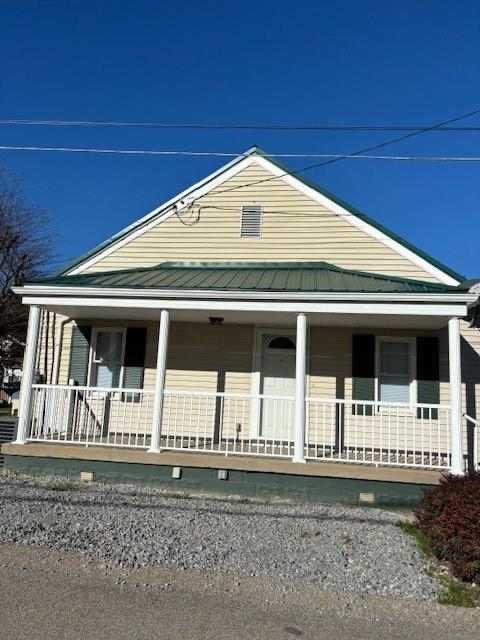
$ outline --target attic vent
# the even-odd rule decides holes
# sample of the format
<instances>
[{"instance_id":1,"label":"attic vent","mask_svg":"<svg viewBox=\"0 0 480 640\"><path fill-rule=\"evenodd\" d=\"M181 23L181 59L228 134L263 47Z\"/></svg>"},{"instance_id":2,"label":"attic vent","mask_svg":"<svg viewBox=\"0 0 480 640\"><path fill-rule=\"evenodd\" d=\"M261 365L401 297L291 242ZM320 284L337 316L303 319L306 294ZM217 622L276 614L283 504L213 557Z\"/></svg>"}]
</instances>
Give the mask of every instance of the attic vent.
<instances>
[{"instance_id":1,"label":"attic vent","mask_svg":"<svg viewBox=\"0 0 480 640\"><path fill-rule=\"evenodd\" d=\"M262 229L262 209L261 205L242 205L241 220L241 237L260 237Z\"/></svg>"}]
</instances>

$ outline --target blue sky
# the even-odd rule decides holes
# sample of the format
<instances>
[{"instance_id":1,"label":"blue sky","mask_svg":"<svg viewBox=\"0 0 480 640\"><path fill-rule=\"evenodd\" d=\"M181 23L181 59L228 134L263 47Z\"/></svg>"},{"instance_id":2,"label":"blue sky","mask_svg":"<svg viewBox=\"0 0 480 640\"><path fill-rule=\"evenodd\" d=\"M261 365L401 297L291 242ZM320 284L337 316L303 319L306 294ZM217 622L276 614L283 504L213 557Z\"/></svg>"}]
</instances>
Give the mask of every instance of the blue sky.
<instances>
[{"instance_id":1,"label":"blue sky","mask_svg":"<svg viewBox=\"0 0 480 640\"><path fill-rule=\"evenodd\" d=\"M0 118L242 123L430 125L480 107L480 4L477 0L335 1L179 2L149 0L0 0ZM223 164L219 158L161 158L0 152L0 162L24 178L30 197L49 211L57 236L59 261L74 258ZM304 174L469 277L480 276L478 241L480 233L480 163L434 163L345 160ZM397 135L390 132L305 132L85 129L0 126L0 145L110 147L123 148L239 151L257 143L271 153L347 153ZM480 155L480 132L428 133L384 149L392 154ZM479 115L458 124L480 126ZM289 164L297 169L312 162L292 159Z\"/></svg>"}]
</instances>

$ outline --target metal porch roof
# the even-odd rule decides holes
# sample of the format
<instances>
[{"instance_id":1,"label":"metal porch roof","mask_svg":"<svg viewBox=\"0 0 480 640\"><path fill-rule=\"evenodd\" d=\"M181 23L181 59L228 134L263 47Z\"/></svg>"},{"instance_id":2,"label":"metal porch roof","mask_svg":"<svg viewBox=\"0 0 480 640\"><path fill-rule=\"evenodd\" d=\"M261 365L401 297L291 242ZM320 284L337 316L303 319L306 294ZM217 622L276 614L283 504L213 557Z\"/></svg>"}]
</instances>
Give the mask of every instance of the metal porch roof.
<instances>
[{"instance_id":1,"label":"metal porch roof","mask_svg":"<svg viewBox=\"0 0 480 640\"><path fill-rule=\"evenodd\" d=\"M344 269L325 262L275 262L263 263L241 262L165 262L152 267L100 272L67 276L59 275L29 282L25 284L67 287L82 287L113 288L199 290L305 292L384 293L457 293L464 288L366 272Z\"/></svg>"}]
</instances>

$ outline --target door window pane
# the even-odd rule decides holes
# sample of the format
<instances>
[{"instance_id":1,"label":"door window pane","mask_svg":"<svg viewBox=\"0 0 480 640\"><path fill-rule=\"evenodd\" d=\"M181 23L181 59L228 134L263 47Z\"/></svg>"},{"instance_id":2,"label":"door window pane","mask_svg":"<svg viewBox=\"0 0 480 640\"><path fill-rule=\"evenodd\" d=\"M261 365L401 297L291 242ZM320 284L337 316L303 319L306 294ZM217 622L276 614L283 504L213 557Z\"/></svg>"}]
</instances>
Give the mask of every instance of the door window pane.
<instances>
[{"instance_id":1,"label":"door window pane","mask_svg":"<svg viewBox=\"0 0 480 640\"><path fill-rule=\"evenodd\" d=\"M115 331L98 331L97 335L94 361L93 380L92 382L94 386L113 388L120 386L120 380L123 337L123 332Z\"/></svg>"},{"instance_id":2,"label":"door window pane","mask_svg":"<svg viewBox=\"0 0 480 640\"><path fill-rule=\"evenodd\" d=\"M102 362L104 361L109 362L120 362L123 336L121 332L112 332L102 331L97 333L96 354L96 360Z\"/></svg>"}]
</instances>

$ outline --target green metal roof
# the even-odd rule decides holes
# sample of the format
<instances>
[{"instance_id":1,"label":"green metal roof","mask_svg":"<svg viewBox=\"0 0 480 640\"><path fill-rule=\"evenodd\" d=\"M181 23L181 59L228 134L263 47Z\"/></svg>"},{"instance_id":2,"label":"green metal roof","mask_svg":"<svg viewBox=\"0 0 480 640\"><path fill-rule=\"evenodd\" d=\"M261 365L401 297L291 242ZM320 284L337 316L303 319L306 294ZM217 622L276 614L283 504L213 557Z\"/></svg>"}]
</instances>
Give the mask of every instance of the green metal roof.
<instances>
[{"instance_id":1,"label":"green metal roof","mask_svg":"<svg viewBox=\"0 0 480 640\"><path fill-rule=\"evenodd\" d=\"M299 170L295 171L256 145L219 169L209 177L210 181L237 163L245 156L256 155L264 157L288 174L293 175L300 181L331 200L365 222L379 230L383 233L453 278L461 282L466 278L425 252L346 202L333 194L322 188L314 182L300 174ZM57 275L62 275L126 236L146 219L142 219L130 225L79 257L57 272Z\"/></svg>"},{"instance_id":2,"label":"green metal roof","mask_svg":"<svg viewBox=\"0 0 480 640\"><path fill-rule=\"evenodd\" d=\"M111 288L198 290L288 292L401 293L433 293L458 292L462 289L453 286L344 269L325 262L277 262L271 263L223 262L165 262L152 267L65 276L60 275L33 281L25 284L37 284L59 286Z\"/></svg>"}]
</instances>

